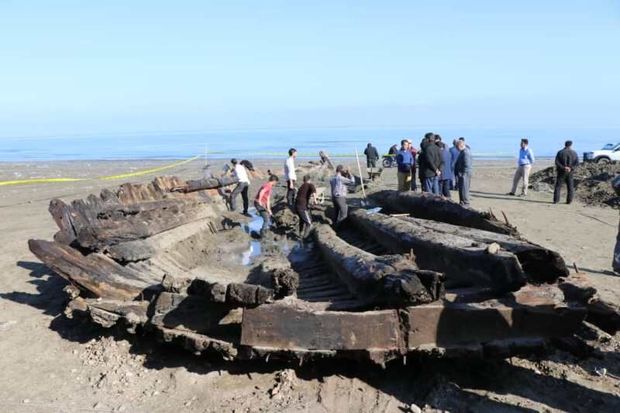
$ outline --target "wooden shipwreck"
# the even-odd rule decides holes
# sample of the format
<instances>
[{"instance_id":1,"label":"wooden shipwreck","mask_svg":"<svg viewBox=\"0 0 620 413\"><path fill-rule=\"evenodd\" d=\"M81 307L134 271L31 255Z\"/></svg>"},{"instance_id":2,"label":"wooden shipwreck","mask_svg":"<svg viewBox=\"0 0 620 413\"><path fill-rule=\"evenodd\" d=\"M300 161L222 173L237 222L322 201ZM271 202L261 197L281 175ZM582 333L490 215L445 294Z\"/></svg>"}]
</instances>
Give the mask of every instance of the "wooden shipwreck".
<instances>
[{"instance_id":1,"label":"wooden shipwreck","mask_svg":"<svg viewBox=\"0 0 620 413\"><path fill-rule=\"evenodd\" d=\"M449 355L473 354L503 357L543 346L552 338L571 337L591 311L612 311L597 301L595 291L569 272L559 254L523 239L513 227L487 214L463 208L441 198L385 191L372 194L372 200L399 216L353 209L347 224L337 232L325 223L316 225L312 240L301 247L282 247L286 234L259 241L251 239L252 221L228 211L222 195L224 188L235 183L230 177L186 182L174 177L161 177L148 184L129 184L69 203L52 199L49 210L59 229L53 241L29 240L30 250L46 265L69 282L67 316L85 316L104 327L118 326L180 345L194 352L216 354L228 360L275 357L302 360L314 357L365 358L381 364L417 351ZM613 328L617 328L618 313L611 316Z\"/></svg>"}]
</instances>

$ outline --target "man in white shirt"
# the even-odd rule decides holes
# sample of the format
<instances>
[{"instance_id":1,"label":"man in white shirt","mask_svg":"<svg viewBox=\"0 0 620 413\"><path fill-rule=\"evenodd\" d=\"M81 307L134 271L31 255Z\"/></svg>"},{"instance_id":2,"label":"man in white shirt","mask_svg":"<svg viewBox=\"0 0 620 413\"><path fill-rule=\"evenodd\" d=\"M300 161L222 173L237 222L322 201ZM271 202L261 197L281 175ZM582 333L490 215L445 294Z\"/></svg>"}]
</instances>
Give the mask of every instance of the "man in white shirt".
<instances>
[{"instance_id":1,"label":"man in white shirt","mask_svg":"<svg viewBox=\"0 0 620 413\"><path fill-rule=\"evenodd\" d=\"M295 204L296 187L295 186L296 182L295 163L296 154L297 152L295 148L291 148L288 152L289 156L286 161L284 167L284 174L287 184L287 201L288 205L294 208Z\"/></svg>"},{"instance_id":2,"label":"man in white shirt","mask_svg":"<svg viewBox=\"0 0 620 413\"><path fill-rule=\"evenodd\" d=\"M250 182L246 168L240 163L238 163L237 159L232 159L231 162L233 166L233 175L238 179L238 183L232 192L230 196L230 207L233 212L236 208L236 198L240 192L242 197L243 203L243 215L248 215L248 210L249 204L248 193Z\"/></svg>"}]
</instances>

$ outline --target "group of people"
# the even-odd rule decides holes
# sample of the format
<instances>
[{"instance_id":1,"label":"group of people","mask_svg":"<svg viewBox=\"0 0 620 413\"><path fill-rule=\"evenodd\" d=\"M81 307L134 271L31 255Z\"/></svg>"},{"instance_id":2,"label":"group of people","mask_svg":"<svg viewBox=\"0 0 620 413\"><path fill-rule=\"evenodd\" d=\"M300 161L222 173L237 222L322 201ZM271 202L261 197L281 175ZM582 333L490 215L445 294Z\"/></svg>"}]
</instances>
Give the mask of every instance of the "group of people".
<instances>
[{"instance_id":1,"label":"group of people","mask_svg":"<svg viewBox=\"0 0 620 413\"><path fill-rule=\"evenodd\" d=\"M409 139L402 139L400 149L393 153L396 159L399 191L417 191L418 183L416 179L417 174L422 191L451 198L451 190L458 190L460 204L467 207L470 203L469 190L471 181L472 165L472 155L463 137L454 140L451 148L444 143L440 135L430 132L422 139L419 150L414 147ZM367 150L373 145L369 144Z\"/></svg>"},{"instance_id":2,"label":"group of people","mask_svg":"<svg viewBox=\"0 0 620 413\"><path fill-rule=\"evenodd\" d=\"M284 177L286 181L286 199L288 206L294 210L299 218L299 233L303 240L309 235L312 225L312 218L309 209L317 203L317 191L310 175L304 175L302 184L297 189L297 179L295 163L298 151L294 148L288 150L288 156L284 165ZM342 165L338 165L335 169L335 174L330 180L331 194L334 210L334 225L338 225L347 218L348 210L346 199L348 190L347 186L355 182L348 170ZM248 171L244 161L239 162L236 158L230 161L233 166L231 173L239 181L228 197L230 207L233 211L237 209L237 199L240 194L243 201L243 209L242 214L248 216L249 200L248 194L250 182ZM279 181L278 176L270 172L268 180L259 189L254 200L254 207L263 220L260 236L264 236L269 227L270 217L272 216L271 197L274 187Z\"/></svg>"}]
</instances>

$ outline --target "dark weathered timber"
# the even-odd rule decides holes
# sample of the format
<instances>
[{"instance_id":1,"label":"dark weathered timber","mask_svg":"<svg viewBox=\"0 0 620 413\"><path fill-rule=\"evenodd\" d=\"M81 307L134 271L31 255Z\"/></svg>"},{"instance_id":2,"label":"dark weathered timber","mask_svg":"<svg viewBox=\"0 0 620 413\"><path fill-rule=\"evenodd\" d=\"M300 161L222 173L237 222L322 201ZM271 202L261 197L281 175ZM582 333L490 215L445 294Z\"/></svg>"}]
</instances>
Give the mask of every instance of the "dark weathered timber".
<instances>
[{"instance_id":1,"label":"dark weathered timber","mask_svg":"<svg viewBox=\"0 0 620 413\"><path fill-rule=\"evenodd\" d=\"M379 257L348 244L343 240L327 225L319 225L314 232L315 239L324 258L353 295L369 304L384 304L397 305L416 304L434 301L440 297L435 296L436 290L427 287L417 275L421 272L425 281L434 280L435 284L442 278L441 274L418 269L413 262L407 260L403 257Z\"/></svg>"},{"instance_id":2,"label":"dark weathered timber","mask_svg":"<svg viewBox=\"0 0 620 413\"><path fill-rule=\"evenodd\" d=\"M187 185L176 177L160 177L148 184L123 184L115 191L103 190L99 196L91 195L84 199L80 199L67 204L57 199L51 200L50 211L60 230L55 237L57 241L67 244L77 240L81 247L97 250L122 242L146 238L181 225L199 220L217 217L216 208L212 198L207 194L208 190L197 190L188 194L171 192L174 188ZM215 189L233 183L234 178L215 179Z\"/></svg>"},{"instance_id":3,"label":"dark weathered timber","mask_svg":"<svg viewBox=\"0 0 620 413\"><path fill-rule=\"evenodd\" d=\"M108 246L104 251L112 258L121 262L129 262L145 260L156 256L164 251L167 251L184 242L192 242L193 239L209 234L215 233L217 229L213 222L213 218L207 218L184 224L143 239L137 239Z\"/></svg>"},{"instance_id":4,"label":"dark weathered timber","mask_svg":"<svg viewBox=\"0 0 620 413\"><path fill-rule=\"evenodd\" d=\"M465 208L456 203L435 195L424 193L420 194L411 192L400 192L392 190L383 190L369 194L369 198L374 202L384 208L387 213L406 213L418 218L432 219L432 220L504 234L519 236L516 228L506 223L501 222L488 213L469 208Z\"/></svg>"},{"instance_id":5,"label":"dark weathered timber","mask_svg":"<svg viewBox=\"0 0 620 413\"><path fill-rule=\"evenodd\" d=\"M585 308L561 305L553 306L534 306L502 303L498 301L493 300L481 303L433 303L404 309L401 313L408 330L407 337L408 349L412 351L426 347L461 347L469 345L476 345L497 340L539 338L563 337L572 335L579 327L586 315Z\"/></svg>"},{"instance_id":6,"label":"dark weathered timber","mask_svg":"<svg viewBox=\"0 0 620 413\"><path fill-rule=\"evenodd\" d=\"M203 297L208 301L218 303L225 303L232 307L251 307L266 303L272 300L274 294L273 290L259 285L244 283L230 283L226 284L218 283L213 283L200 279L193 279L187 290L190 295Z\"/></svg>"},{"instance_id":7,"label":"dark weathered timber","mask_svg":"<svg viewBox=\"0 0 620 413\"><path fill-rule=\"evenodd\" d=\"M215 189L238 183L238 178L234 176L227 175L220 177L207 178L199 180L190 180L186 182L185 186L181 187L180 190L186 193L198 191L202 190Z\"/></svg>"},{"instance_id":8,"label":"dark weathered timber","mask_svg":"<svg viewBox=\"0 0 620 413\"><path fill-rule=\"evenodd\" d=\"M613 334L620 330L620 303L608 301L604 300L597 292L588 279L587 275L583 273L575 273L558 284L560 288L568 300L574 301L586 306L588 313L587 320L608 333Z\"/></svg>"},{"instance_id":9,"label":"dark weathered timber","mask_svg":"<svg viewBox=\"0 0 620 413\"><path fill-rule=\"evenodd\" d=\"M411 223L419 228L439 233L453 235L469 239L482 246L497 243L503 249L516 255L529 280L536 282L555 282L560 277L568 276L569 272L564 260L558 253L519 237L487 231L418 218L408 217L397 217L402 220Z\"/></svg>"},{"instance_id":10,"label":"dark weathered timber","mask_svg":"<svg viewBox=\"0 0 620 413\"><path fill-rule=\"evenodd\" d=\"M145 238L177 227L181 225L205 219L216 218L215 211L207 204L194 201L187 201L172 199L164 201L156 201L157 205L150 206L145 203L141 205L139 210L128 210L124 207L111 210L103 210L91 207L82 201L73 201L72 206L73 223L76 230L76 239L82 247L98 250L121 242Z\"/></svg>"},{"instance_id":11,"label":"dark weathered timber","mask_svg":"<svg viewBox=\"0 0 620 413\"><path fill-rule=\"evenodd\" d=\"M184 330L172 329L160 326L154 326L154 330L159 339L167 343L172 343L194 353L212 353L220 355L225 360L233 360L238 356L238 351L235 345L229 341L216 338L206 335Z\"/></svg>"},{"instance_id":12,"label":"dark weathered timber","mask_svg":"<svg viewBox=\"0 0 620 413\"><path fill-rule=\"evenodd\" d=\"M404 345L400 332L399 319L396 310L368 311L360 313L350 312L316 311L304 309L302 303L298 306L294 305L294 300L285 300L288 301L265 305L252 309L244 309L241 332L241 345L279 350L357 350L374 349L386 352L400 351Z\"/></svg>"},{"instance_id":13,"label":"dark weathered timber","mask_svg":"<svg viewBox=\"0 0 620 413\"><path fill-rule=\"evenodd\" d=\"M135 332L135 328L139 326L144 326L148 321L147 311L150 303L144 300L140 301L127 301L103 299L85 299L84 302L87 306L86 310L89 314L93 322L107 328L114 326L120 321L124 322L131 332Z\"/></svg>"},{"instance_id":14,"label":"dark weathered timber","mask_svg":"<svg viewBox=\"0 0 620 413\"><path fill-rule=\"evenodd\" d=\"M123 300L131 300L145 293L149 293L147 289L155 290L159 288L159 280L152 280L149 275L130 270L122 266L103 254L93 253L85 256L78 251L66 245L60 243L41 240L28 240L30 251L55 272L72 283L98 297Z\"/></svg>"},{"instance_id":15,"label":"dark weathered timber","mask_svg":"<svg viewBox=\"0 0 620 413\"><path fill-rule=\"evenodd\" d=\"M515 291L526 283L525 274L517 258L513 253L501 250L493 253L489 252L486 244L475 245L471 239L443 232L437 232L410 222L378 213L369 213L365 210L359 209L351 212L349 217L355 225L360 228L390 252L402 254L412 251L416 258L417 265L423 269L438 271L445 274L447 288L473 286L493 288L497 292Z\"/></svg>"},{"instance_id":16,"label":"dark weathered timber","mask_svg":"<svg viewBox=\"0 0 620 413\"><path fill-rule=\"evenodd\" d=\"M197 333L207 333L217 331L220 325L220 321L233 309L229 306L221 303L214 303L201 296L190 295L162 292L157 298L153 307L153 314L150 321L153 325L169 328L196 332Z\"/></svg>"}]
</instances>

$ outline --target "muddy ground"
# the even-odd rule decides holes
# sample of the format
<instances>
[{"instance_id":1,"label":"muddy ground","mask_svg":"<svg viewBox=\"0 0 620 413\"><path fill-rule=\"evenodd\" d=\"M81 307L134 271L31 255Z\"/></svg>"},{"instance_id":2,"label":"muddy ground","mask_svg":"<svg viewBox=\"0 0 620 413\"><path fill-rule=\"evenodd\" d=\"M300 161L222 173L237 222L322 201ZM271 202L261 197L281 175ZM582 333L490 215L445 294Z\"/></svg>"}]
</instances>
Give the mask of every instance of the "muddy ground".
<instances>
[{"instance_id":1,"label":"muddy ground","mask_svg":"<svg viewBox=\"0 0 620 413\"><path fill-rule=\"evenodd\" d=\"M590 205L601 206L610 206L616 208L620 208L620 199L612 188L611 183L612 179L618 174L620 174L620 163L611 163L607 164L595 163L582 163L574 170L575 190L575 196L582 202ZM556 179L556 168L553 166L535 172L531 175L530 184L535 191L553 193ZM564 195L562 201L564 201L566 194L566 188L565 185L562 189Z\"/></svg>"},{"instance_id":2,"label":"muddy ground","mask_svg":"<svg viewBox=\"0 0 620 413\"><path fill-rule=\"evenodd\" d=\"M263 411L363 411L394 412L408 411L412 403L427 411L439 410L480 412L545 411L609 412L620 411L620 334L613 337L591 328L585 328L581 335L597 348L592 357L580 358L559 350L545 356L504 360L438 360L427 357L408 358L406 366L399 362L387 366L386 370L366 364L328 361L298 366L279 364L274 361L230 364L191 354L117 331L103 330L63 316L65 300L63 280L52 274L29 253L25 242L31 237L50 239L56 229L46 209L51 197L77 198L121 182L84 181L69 183L0 188L0 210L2 217L0 260L0 353L0 407L3 411L46 412L116 411L120 412L177 411L199 412L214 411L258 412ZM526 237L560 252L566 259L591 275L593 281L608 300L620 301L620 278L610 275L611 254L618 224L618 212L612 209L588 206L580 202L569 205L552 205L550 193L533 193L526 198L507 197L513 171L513 162L476 162L473 190L473 207L504 212ZM28 164L0 164L0 180L34 176L72 176L95 177L157 166L158 162L112 162ZM171 171L185 178L195 178L202 174L200 163L195 162ZM383 179L384 187L395 188L395 170L386 170ZM255 162L262 168L280 169L280 163ZM135 181L150 179L147 175Z\"/></svg>"}]
</instances>

